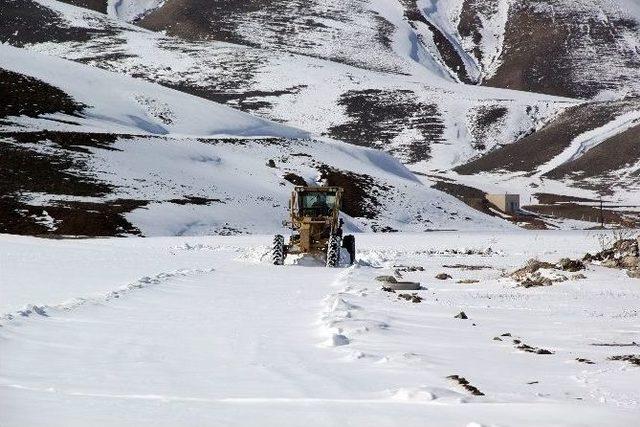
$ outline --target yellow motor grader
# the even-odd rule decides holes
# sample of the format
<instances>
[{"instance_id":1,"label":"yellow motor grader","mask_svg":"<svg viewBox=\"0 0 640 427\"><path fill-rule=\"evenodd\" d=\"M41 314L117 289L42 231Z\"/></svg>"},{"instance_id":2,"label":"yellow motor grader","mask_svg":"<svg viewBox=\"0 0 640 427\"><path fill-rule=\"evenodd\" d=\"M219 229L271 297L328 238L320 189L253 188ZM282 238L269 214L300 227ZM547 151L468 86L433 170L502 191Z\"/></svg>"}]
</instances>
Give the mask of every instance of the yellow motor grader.
<instances>
[{"instance_id":1,"label":"yellow motor grader","mask_svg":"<svg viewBox=\"0 0 640 427\"><path fill-rule=\"evenodd\" d=\"M286 244L283 235L276 235L273 242L272 255L272 262L276 265L283 265L287 254L308 254L318 257L324 257L327 267L335 267L339 266L341 248L345 248L349 252L351 265L355 260L355 239L353 235L343 236L342 226L344 221L339 217L342 202L343 190L339 187L318 187L296 186L292 193L289 206L290 210L290 220L282 223L290 227L293 232Z\"/></svg>"}]
</instances>

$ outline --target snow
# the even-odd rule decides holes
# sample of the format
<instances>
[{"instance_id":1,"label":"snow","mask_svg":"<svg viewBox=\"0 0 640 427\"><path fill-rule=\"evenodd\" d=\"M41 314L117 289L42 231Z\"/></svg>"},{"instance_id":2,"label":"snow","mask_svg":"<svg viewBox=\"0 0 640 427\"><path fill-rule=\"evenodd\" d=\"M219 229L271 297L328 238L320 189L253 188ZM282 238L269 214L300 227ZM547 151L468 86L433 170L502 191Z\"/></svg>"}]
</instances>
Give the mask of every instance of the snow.
<instances>
[{"instance_id":1,"label":"snow","mask_svg":"<svg viewBox=\"0 0 640 427\"><path fill-rule=\"evenodd\" d=\"M57 229L57 225L59 221L55 219L45 210L43 210L40 215L32 215L35 219L38 224L43 225L53 232Z\"/></svg>"},{"instance_id":2,"label":"snow","mask_svg":"<svg viewBox=\"0 0 640 427\"><path fill-rule=\"evenodd\" d=\"M640 20L640 4L635 0L614 0L612 4L617 4L618 8L623 12L636 19Z\"/></svg>"},{"instance_id":3,"label":"snow","mask_svg":"<svg viewBox=\"0 0 640 427\"><path fill-rule=\"evenodd\" d=\"M438 51L429 45L429 30L420 22L415 29L406 20L400 2L373 0L367 2L328 0L309 3L310 14L320 25L308 25L296 19L284 41L277 26L263 25L273 21L268 8L242 17L238 27L239 34L258 48L211 41L190 42L147 31L106 16L52 0L37 0L42 4L61 13L70 27L112 28L118 35L93 36L89 41L31 44L27 49L67 58L123 74L136 75L164 85L183 84L195 90L222 92L228 95L251 94L250 102L264 104L252 113L319 136L329 134L334 127L355 122L340 101L345 94L366 90L405 91L410 102L437 106L436 118L441 119L444 129L441 143L427 140L409 125L396 135L391 142L377 147L391 153L401 161L408 161L407 148L424 144L431 149L424 160L411 165L411 169L423 173L439 173L465 163L500 146L511 143L552 121L563 109L582 101L537 94L458 84L439 58ZM416 5L430 21L443 32L462 57L470 74L485 79L497 69L512 0L492 1L479 13L481 39L478 45L470 38L462 38L457 29L463 4L462 0L419 0ZM502 173L464 178L447 171L444 176L486 191L498 187L525 194L545 191L594 198L595 192L576 187L590 179L562 182ZM120 123L125 119L127 132L175 133L158 117L182 108L145 91L136 92L127 98L140 122L121 117L109 117ZM619 16L639 17L637 1L630 0L589 2L580 0L555 4L549 12L558 17L575 13L587 20ZM607 179L623 181L628 188L615 188L613 198L623 202L634 202L633 169L626 169ZM508 111L498 122L479 132L477 121L483 108L504 108ZM393 24L390 49L379 44L375 16ZM637 45L633 32L621 30L618 41L632 52ZM569 160L581 148L573 146L544 168ZM184 118L189 135L207 133L207 129ZM597 64L584 63L582 80L589 81ZM620 91L603 91L597 99L620 98ZM611 68L628 67L627 62L612 57ZM104 129L105 123L95 124L85 119L82 124ZM475 46L482 54L482 61L475 58ZM131 7L136 2L122 1L122 7ZM575 54L588 60L592 55L581 55L579 47ZM589 142L582 150L590 148L598 139ZM229 105L239 106L238 101L230 100ZM422 36L424 47L415 41ZM22 119L22 124L33 124L30 120ZM60 123L48 123L52 127L61 127ZM112 123L105 127L115 129Z\"/></svg>"},{"instance_id":4,"label":"snow","mask_svg":"<svg viewBox=\"0 0 640 427\"><path fill-rule=\"evenodd\" d=\"M391 2L383 0L376 0L372 2L372 9L396 27L393 36L393 50L399 57L406 60L413 61L412 73L417 75L422 76L424 80L431 81L438 81L451 83L456 81L451 75L442 62L437 60L432 54L438 50L433 49L429 52L427 51L418 38L421 32L416 32L407 22L405 17L403 8L396 2ZM428 30L423 28L423 37L425 30L428 34L424 41L432 37Z\"/></svg>"},{"instance_id":5,"label":"snow","mask_svg":"<svg viewBox=\"0 0 640 427\"><path fill-rule=\"evenodd\" d=\"M535 426L633 425L638 418L640 369L624 362L607 360L610 356L635 352L633 347L610 347L591 344L638 342L638 282L618 271L590 265L581 280L570 280L543 288L520 288L501 274L519 267L530 257L552 261L598 249L596 232L527 232L521 231L377 235L357 234L358 264L333 270L310 263L277 267L264 261L270 236L194 237L75 240L49 240L1 235L0 312L13 315L0 320L0 425L43 425L71 427L91 424L103 426L248 425L359 425L411 425L465 426L472 425ZM375 277L403 266L423 266L424 271L402 272L404 279L422 281L422 303L409 303L381 290ZM452 374L464 377L485 395L475 397L449 378ZM547 355L527 353L514 348L513 339L554 352ZM457 264L484 266L479 271L447 267ZM432 277L446 270L454 279L440 282ZM467 321L452 317L462 310L470 317ZM478 279L476 284L456 284L459 279ZM594 365L577 362L577 357L594 361Z\"/></svg>"},{"instance_id":6,"label":"snow","mask_svg":"<svg viewBox=\"0 0 640 427\"><path fill-rule=\"evenodd\" d=\"M264 120L203 99L140 80L50 56L31 52L0 43L0 67L38 79L62 90L72 96L74 100L89 107L84 113L82 118L68 117L58 114L37 119L24 117L13 120L15 124L57 130L82 127L85 132L91 131L164 135L168 134L209 135L308 137L308 133ZM59 120L71 121L75 124L63 123Z\"/></svg>"},{"instance_id":7,"label":"snow","mask_svg":"<svg viewBox=\"0 0 640 427\"><path fill-rule=\"evenodd\" d=\"M9 119L18 131L47 129L82 132L105 132L125 135L111 144L111 150L89 147L91 156L65 151L47 144L27 146L35 153L50 154L54 152L81 160L87 166L73 174L108 184L113 190L100 200L76 198L76 201L112 201L121 198L150 202L125 215L126 219L147 236L212 234L262 233L277 230L286 214L286 203L291 186L283 177L288 173L294 173L309 182L316 182L319 164L358 174L378 186L387 185L387 190L373 198L368 211L377 211L372 219L348 219L352 230L371 230L389 227L396 230L421 231L428 229L469 229L479 225L490 228L505 228L511 225L486 216L468 207L454 198L423 185L407 168L386 153L345 144L322 136L310 141L308 133L247 114L216 103L136 79L50 56L2 45L0 63L2 67L37 78L68 93L74 100L87 106L78 117L68 117L58 113L34 118L23 116ZM32 193L23 195L31 203L38 201L45 206L67 199L53 194ZM207 198L206 203L179 203L187 197ZM280 140L262 141L256 137L280 137ZM267 161L276 159L276 168L266 167Z\"/></svg>"},{"instance_id":8,"label":"snow","mask_svg":"<svg viewBox=\"0 0 640 427\"><path fill-rule=\"evenodd\" d=\"M500 64L499 59L503 49L505 30L509 15L512 0L499 0L483 6L488 9L486 13L478 13L480 40L463 39L458 32L458 26L463 6L462 0L418 0L417 5L429 20L445 34L463 60L466 68L472 80L480 82L491 77L497 70ZM474 57L476 48L481 53L481 58Z\"/></svg>"},{"instance_id":9,"label":"snow","mask_svg":"<svg viewBox=\"0 0 640 427\"><path fill-rule=\"evenodd\" d=\"M128 22L132 22L138 19L150 11L160 8L165 2L165 0L108 0L107 7L107 13L112 16L122 19Z\"/></svg>"},{"instance_id":10,"label":"snow","mask_svg":"<svg viewBox=\"0 0 640 427\"><path fill-rule=\"evenodd\" d=\"M254 112L272 120L302 129L314 134L323 134L352 120L339 102L343 95L353 91L381 90L390 92L407 91L407 99L413 102L437 106L437 114L445 126L444 144L430 143L410 132L401 133L390 149L428 142L432 150L431 158L425 160L424 169L448 169L463 163L479 154L472 146L475 138L469 132L460 133L470 125L476 107L505 107L508 111L503 121L483 142L488 150L499 144L507 144L537 128L560 110L577 102L565 98L478 86L462 85L451 78L451 70L444 69L442 64L429 55L438 53L418 48L410 41L419 34L405 20L402 9L398 3L375 0L368 6L396 26L392 36L393 58L386 53L369 54L369 46L355 48L348 43L338 47L332 38L329 48L347 49L343 56L366 62L358 66L322 58L331 53L324 50L327 41L323 40L320 46L312 45L313 54L293 54L289 51L270 50L217 42L191 42L144 31L120 30L117 43L112 37L94 38L91 42L45 43L28 46L33 50L87 63L124 74L144 75L147 79L166 85L182 83L191 87L221 91L210 82L220 81L227 92L229 87L238 88L230 92L265 93L254 99L271 104ZM399 70L387 71L388 67L368 64L378 60L398 64ZM250 28L243 32L257 38L265 29ZM250 70L249 76L234 74L246 68ZM421 56L417 63L412 54L416 48ZM359 31L371 22L366 21L360 26L351 26ZM403 162L404 153L393 153ZM425 42L430 39L425 32Z\"/></svg>"},{"instance_id":11,"label":"snow","mask_svg":"<svg viewBox=\"0 0 640 427\"><path fill-rule=\"evenodd\" d=\"M634 126L640 124L640 111L632 111L620 115L603 126L588 131L579 135L572 140L570 145L560 154L555 157L549 162L538 167L536 174L539 176L543 175L567 162L574 161L581 157L588 151L604 141L624 132Z\"/></svg>"},{"instance_id":12,"label":"snow","mask_svg":"<svg viewBox=\"0 0 640 427\"><path fill-rule=\"evenodd\" d=\"M481 81L481 71L478 66L477 60L470 55L464 50L459 41L458 31L447 18L447 13L442 10L441 7L448 9L456 3L448 4L435 0L420 0L416 2L418 8L431 23L444 35L454 48L462 61L469 77L473 81Z\"/></svg>"},{"instance_id":13,"label":"snow","mask_svg":"<svg viewBox=\"0 0 640 427\"><path fill-rule=\"evenodd\" d=\"M385 192L376 195L376 205L369 208L374 211L380 208L382 212L373 221L362 218L347 218L348 227L353 230L369 230L374 223L386 225L398 230L421 231L425 229L469 229L475 227L504 228L510 225L475 211L450 196L440 193L421 183L403 166L389 155L374 150L354 147L331 140L313 141L291 140L267 143L256 140L209 140L185 138L175 139L148 138L144 139L121 139L112 145L115 150L92 149L93 155L88 162L88 173L115 188L109 199L142 199L155 201L126 215L127 219L147 236L196 235L216 233L263 233L280 229L282 220L287 217L288 201L292 185L282 178L290 171L312 184L318 178L317 164L325 164L337 169L375 178L375 182L388 187ZM177 204L166 201L183 199L186 195L216 200L205 204ZM274 168L265 165L270 160L275 160Z\"/></svg>"}]
</instances>

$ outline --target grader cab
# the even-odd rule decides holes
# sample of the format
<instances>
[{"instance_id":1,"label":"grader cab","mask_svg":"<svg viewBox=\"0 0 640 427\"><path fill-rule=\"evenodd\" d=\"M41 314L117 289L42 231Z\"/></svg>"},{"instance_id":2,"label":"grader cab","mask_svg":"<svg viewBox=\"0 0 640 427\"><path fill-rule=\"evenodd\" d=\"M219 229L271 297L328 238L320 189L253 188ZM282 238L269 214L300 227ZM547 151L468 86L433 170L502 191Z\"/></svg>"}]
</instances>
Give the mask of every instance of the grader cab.
<instances>
[{"instance_id":1,"label":"grader cab","mask_svg":"<svg viewBox=\"0 0 640 427\"><path fill-rule=\"evenodd\" d=\"M290 214L290 219L283 223L292 229L292 233L287 244L283 235L276 235L273 242L272 257L273 264L282 266L287 255L292 254L308 254L319 257L325 257L327 267L338 267L340 260L340 252L342 247L348 251L351 263L355 262L355 238L351 235L343 236L342 226L344 222L339 217L342 202L343 190L339 187L311 187L297 186L292 193L289 206Z\"/></svg>"}]
</instances>

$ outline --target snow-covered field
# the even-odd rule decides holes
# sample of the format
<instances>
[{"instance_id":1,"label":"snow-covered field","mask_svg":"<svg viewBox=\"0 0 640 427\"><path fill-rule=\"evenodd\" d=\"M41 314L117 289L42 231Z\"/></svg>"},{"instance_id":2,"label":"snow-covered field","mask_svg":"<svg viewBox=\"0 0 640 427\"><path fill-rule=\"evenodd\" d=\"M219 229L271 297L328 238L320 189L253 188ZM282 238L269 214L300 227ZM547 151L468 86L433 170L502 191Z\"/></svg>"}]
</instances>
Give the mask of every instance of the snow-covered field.
<instances>
[{"instance_id":1,"label":"snow-covered field","mask_svg":"<svg viewBox=\"0 0 640 427\"><path fill-rule=\"evenodd\" d=\"M269 235L71 240L54 240L0 235L0 420L1 426L46 426L349 425L484 426L563 425L632 426L640 419L640 367L608 357L638 353L640 282L617 270L588 266L584 279L568 280L549 287L523 288L501 275L522 266L532 256L552 262L567 256L575 258L599 249L597 232L440 232L417 234L357 234L358 262L352 267L328 269L311 260L296 260L283 267L271 266L267 259ZM376 276L393 274L397 269L406 280L421 281L420 303L410 302L382 290ZM484 395L474 395L448 376L461 376ZM552 354L523 352L513 340ZM437 280L434 275L445 272L453 279ZM453 318L463 310L469 319ZM630 344L626 346L605 346L597 344Z\"/></svg>"}]
</instances>

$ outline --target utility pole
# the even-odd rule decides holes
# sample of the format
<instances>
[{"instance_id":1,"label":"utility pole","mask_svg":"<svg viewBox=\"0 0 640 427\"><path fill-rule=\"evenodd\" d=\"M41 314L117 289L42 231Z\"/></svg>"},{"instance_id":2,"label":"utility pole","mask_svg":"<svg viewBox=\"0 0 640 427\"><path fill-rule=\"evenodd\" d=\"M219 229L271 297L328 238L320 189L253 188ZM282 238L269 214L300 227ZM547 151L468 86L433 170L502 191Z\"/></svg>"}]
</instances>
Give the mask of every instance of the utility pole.
<instances>
[{"instance_id":1,"label":"utility pole","mask_svg":"<svg viewBox=\"0 0 640 427\"><path fill-rule=\"evenodd\" d=\"M603 200L601 195L600 197L600 218L601 228L604 229L604 224L603 207Z\"/></svg>"}]
</instances>

